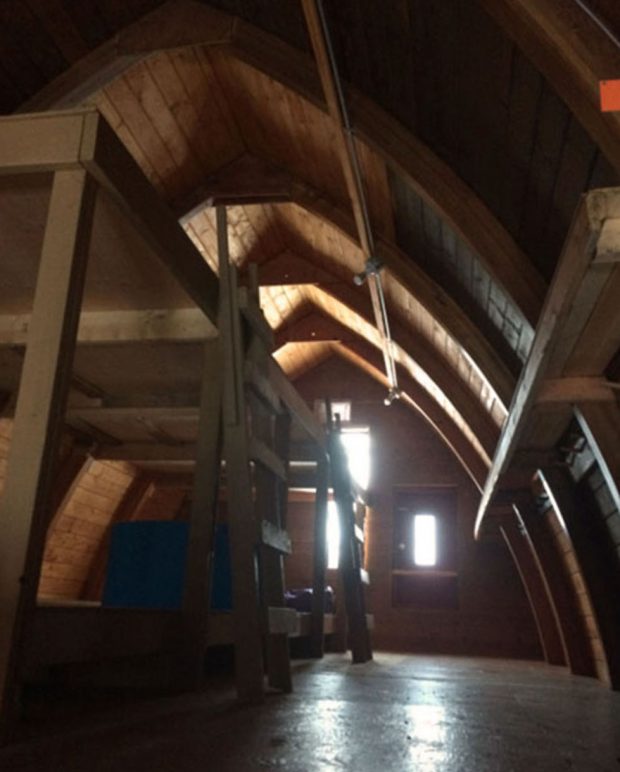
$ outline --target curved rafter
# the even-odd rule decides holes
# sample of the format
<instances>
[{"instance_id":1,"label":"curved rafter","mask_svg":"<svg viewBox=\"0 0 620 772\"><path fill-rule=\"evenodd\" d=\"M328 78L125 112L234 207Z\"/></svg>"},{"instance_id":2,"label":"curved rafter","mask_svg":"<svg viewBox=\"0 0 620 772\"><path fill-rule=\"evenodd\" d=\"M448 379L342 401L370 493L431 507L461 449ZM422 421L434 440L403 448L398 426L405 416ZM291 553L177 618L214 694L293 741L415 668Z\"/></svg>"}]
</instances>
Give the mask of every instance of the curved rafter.
<instances>
[{"instance_id":1,"label":"curved rafter","mask_svg":"<svg viewBox=\"0 0 620 772\"><path fill-rule=\"evenodd\" d=\"M437 353L421 335L414 335L394 316L392 323L392 333L394 341L403 356L410 358L414 362L435 382L469 425L474 426L481 443L489 455L493 454L499 435L499 428L488 411L484 407L471 390L466 387L456 373L438 357ZM315 275L315 279L319 281L319 287L310 287L305 301L326 314L331 306L336 305L353 318L357 318L360 323L373 324L370 304L367 298L354 290L351 286L321 268ZM285 257L273 259L262 265L258 275L265 276L265 268L273 274L281 273L287 266L291 283L295 285L296 274L291 272L290 256ZM281 341L286 340L287 328L286 322L278 331ZM280 271L273 271L273 263L282 267Z\"/></svg>"},{"instance_id":2,"label":"curved rafter","mask_svg":"<svg viewBox=\"0 0 620 772\"><path fill-rule=\"evenodd\" d=\"M307 55L244 21L190 0L172 0L128 27L75 65L25 105L24 109L40 109L69 106L87 98L92 92L104 86L134 63L158 51L192 45L217 46L287 86L320 108L326 110L319 78L313 60ZM360 138L379 153L389 165L399 170L416 189L442 216L480 258L490 274L520 309L532 325L536 323L545 290L544 283L534 266L491 212L464 182L426 146L370 100L354 90L349 90L353 128ZM415 295L415 285L410 288Z\"/></svg>"},{"instance_id":3,"label":"curved rafter","mask_svg":"<svg viewBox=\"0 0 620 772\"><path fill-rule=\"evenodd\" d=\"M516 381L515 374L502 360L482 332L449 294L416 263L408 258L393 242L384 237L374 239L378 256L397 282L410 292L415 286L415 298L434 318L468 353L498 395L504 406L509 404ZM306 182L293 175L289 170L283 169L278 177L274 170L270 176L277 179L277 185L271 192L278 203L285 197L339 232L357 249L356 225L353 217L344 206L338 204ZM216 187L202 187L181 202L176 212L184 223L215 201L222 203L234 203L234 199L226 195L227 186L224 180L219 180ZM262 159L255 159L257 167L267 170L272 167ZM254 202L258 192L254 190L239 198L243 202L249 195ZM267 198L261 191L260 200L266 204Z\"/></svg>"},{"instance_id":4,"label":"curved rafter","mask_svg":"<svg viewBox=\"0 0 620 772\"><path fill-rule=\"evenodd\" d=\"M322 308L310 300L305 310L310 313L284 328L277 337L277 342L284 343L292 338L296 340L308 330L309 322L315 322L315 329L310 331L306 342L315 342L320 335L327 336L327 340L337 340L342 342L371 345L363 350L380 353L380 342L377 337L369 334L369 324L363 320L339 309ZM494 448L485 449L478 436L474 434L459 412L442 391L427 377L420 377L414 363L402 351L395 349L395 360L403 372L408 374L411 382L415 382L418 393L421 388L426 400L430 398L437 403L438 407L479 452L487 464ZM315 337L311 336L314 331Z\"/></svg>"},{"instance_id":5,"label":"curved rafter","mask_svg":"<svg viewBox=\"0 0 620 772\"><path fill-rule=\"evenodd\" d=\"M327 310L312 304L313 311L282 329L276 337L276 343L283 346L289 341L315 343L322 339L345 346L361 355L369 355L368 363L374 362L376 357L380 357L380 341L371 340L363 334L364 323L360 319L356 324L353 318L348 325L337 317L329 314ZM478 457L486 466L490 466L490 454L482 445L479 439L468 427L450 403L441 404L436 395L432 394L425 385L417 380L412 373L407 362L397 358L398 372L408 379L405 392L421 411L426 414L431 413L436 421L441 415L441 423L444 428L450 424L453 428L451 436L461 435L466 443L471 446Z\"/></svg>"},{"instance_id":6,"label":"curved rafter","mask_svg":"<svg viewBox=\"0 0 620 772\"><path fill-rule=\"evenodd\" d=\"M435 401L429 398L411 378L400 368L399 375L404 391L403 402L423 417L441 438L459 461L478 489L483 485L488 471L486 465L472 446L455 426L452 421L445 416ZM371 344L355 343L346 344L338 343L332 346L333 353L365 372L384 387L386 382L382 370L382 362L380 354L372 350Z\"/></svg>"}]
</instances>

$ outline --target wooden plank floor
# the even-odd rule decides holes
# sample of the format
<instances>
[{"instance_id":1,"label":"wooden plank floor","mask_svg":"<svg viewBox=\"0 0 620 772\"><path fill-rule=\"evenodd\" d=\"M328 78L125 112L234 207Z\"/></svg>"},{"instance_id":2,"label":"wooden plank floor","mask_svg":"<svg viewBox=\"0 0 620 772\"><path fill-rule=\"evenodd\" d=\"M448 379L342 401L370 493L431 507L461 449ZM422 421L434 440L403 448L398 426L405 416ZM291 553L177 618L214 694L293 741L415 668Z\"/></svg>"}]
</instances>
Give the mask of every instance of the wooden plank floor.
<instances>
[{"instance_id":1,"label":"wooden plank floor","mask_svg":"<svg viewBox=\"0 0 620 772\"><path fill-rule=\"evenodd\" d=\"M168 697L153 695L130 699L126 695L70 696L41 698L30 705L30 720L22 726L22 742L0 751L0 769L30 772L41 770L72 772L160 771L189 772L207 769L240 772L273 768L307 772L322 770L430 770L522 771L616 770L620 751L620 694L606 690L592 679L572 677L565 670L534 663L500 660L378 654L373 662L353 667L346 655L329 655L322 661L296 662L295 693L285 696L273 695L260 707L233 708L232 684L220 678L203 694Z\"/></svg>"}]
</instances>

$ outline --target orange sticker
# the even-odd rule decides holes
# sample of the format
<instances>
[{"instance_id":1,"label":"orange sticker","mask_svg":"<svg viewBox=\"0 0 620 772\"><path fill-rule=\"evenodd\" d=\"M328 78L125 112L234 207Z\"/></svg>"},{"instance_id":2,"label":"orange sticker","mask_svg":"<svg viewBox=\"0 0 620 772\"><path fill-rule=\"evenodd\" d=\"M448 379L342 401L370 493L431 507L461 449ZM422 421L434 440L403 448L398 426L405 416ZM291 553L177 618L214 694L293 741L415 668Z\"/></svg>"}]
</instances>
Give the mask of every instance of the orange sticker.
<instances>
[{"instance_id":1,"label":"orange sticker","mask_svg":"<svg viewBox=\"0 0 620 772\"><path fill-rule=\"evenodd\" d=\"M600 81L600 87L601 109L604 112L620 111L620 79L615 79L613 80L608 80Z\"/></svg>"}]
</instances>

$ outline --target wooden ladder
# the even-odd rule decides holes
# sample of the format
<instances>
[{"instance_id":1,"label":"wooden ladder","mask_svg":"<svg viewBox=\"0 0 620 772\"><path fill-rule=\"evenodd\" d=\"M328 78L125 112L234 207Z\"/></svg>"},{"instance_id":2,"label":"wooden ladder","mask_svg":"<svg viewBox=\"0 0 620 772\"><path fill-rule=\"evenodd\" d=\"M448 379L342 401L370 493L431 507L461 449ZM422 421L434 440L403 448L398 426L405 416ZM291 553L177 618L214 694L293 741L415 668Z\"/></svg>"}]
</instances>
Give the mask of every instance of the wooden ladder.
<instances>
[{"instance_id":1,"label":"wooden ladder","mask_svg":"<svg viewBox=\"0 0 620 772\"><path fill-rule=\"evenodd\" d=\"M367 583L367 575L362 566L361 555L361 545L355 520L355 507L354 486L350 474L345 450L340 438L341 430L339 417L332 424L331 415L331 406L328 401L327 412L329 433L328 440L331 482L339 519L341 539L339 567L348 629L348 639L354 663L363 663L372 659L372 651L365 606L364 583Z\"/></svg>"},{"instance_id":2,"label":"wooden ladder","mask_svg":"<svg viewBox=\"0 0 620 772\"><path fill-rule=\"evenodd\" d=\"M290 540L284 529L288 496L288 454L291 417L269 382L269 363L274 345L272 333L259 308L255 272L250 290L237 287L236 271L228 256L226 208L217 207L217 220L220 282L220 313L219 326L224 357L223 431L233 590L233 619L237 692L240 699L254 701L263 699L265 670L271 687L287 692L292 690L288 635L296 630L298 615L284 603L283 556L291 551Z\"/></svg>"}]
</instances>

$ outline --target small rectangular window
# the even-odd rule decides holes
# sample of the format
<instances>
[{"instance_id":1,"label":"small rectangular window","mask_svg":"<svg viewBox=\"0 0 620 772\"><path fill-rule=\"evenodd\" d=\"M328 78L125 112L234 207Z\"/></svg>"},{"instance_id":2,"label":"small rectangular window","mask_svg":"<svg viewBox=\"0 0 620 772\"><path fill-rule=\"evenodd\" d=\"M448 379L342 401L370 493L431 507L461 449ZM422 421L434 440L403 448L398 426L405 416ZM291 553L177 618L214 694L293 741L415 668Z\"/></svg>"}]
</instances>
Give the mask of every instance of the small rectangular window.
<instances>
[{"instance_id":1,"label":"small rectangular window","mask_svg":"<svg viewBox=\"0 0 620 772\"><path fill-rule=\"evenodd\" d=\"M414 535L413 533L414 559L415 566L428 567L435 566L437 562L437 531L436 516L427 514L416 514L413 519Z\"/></svg>"}]
</instances>

